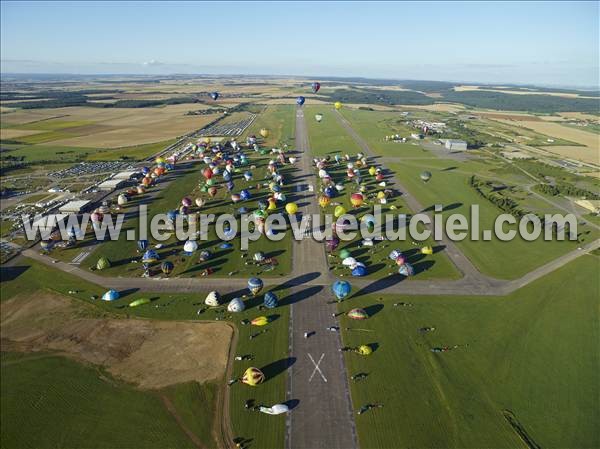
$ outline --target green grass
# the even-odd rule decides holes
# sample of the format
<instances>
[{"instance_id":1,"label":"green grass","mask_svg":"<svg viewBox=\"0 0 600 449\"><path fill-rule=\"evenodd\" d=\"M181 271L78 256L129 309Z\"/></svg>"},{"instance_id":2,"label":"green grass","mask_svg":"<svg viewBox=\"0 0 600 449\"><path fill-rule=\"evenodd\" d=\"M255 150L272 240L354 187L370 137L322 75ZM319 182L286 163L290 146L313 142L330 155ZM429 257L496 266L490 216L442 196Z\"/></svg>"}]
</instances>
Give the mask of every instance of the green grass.
<instances>
[{"instance_id":1,"label":"green grass","mask_svg":"<svg viewBox=\"0 0 600 449\"><path fill-rule=\"evenodd\" d=\"M384 164L394 171L398 179L426 209L438 204L444 205L445 210L441 215L446 218L452 214L461 214L466 216L470 223L470 207L473 203L480 206L480 240L484 229L494 230L493 222L502 212L497 207L477 194L468 184L468 179L472 174L502 182L514 183L519 181L525 183L523 176L504 163L487 159L463 161L435 157L421 159L411 157L414 151L420 151L417 147L405 148L396 143L396 156L404 158L401 162ZM545 241L541 239L529 242L518 237L509 242L503 242L494 237L491 241L474 241L469 238L456 243L479 270L488 275L504 279L512 279L517 278L567 252L598 237L598 232L588 226L579 226L580 242L572 241ZM355 129L369 144L373 149L378 148L381 154L389 155L383 146L384 142L377 141L374 132L365 131L362 117L372 112L354 111L354 115L345 114ZM529 205L547 212L549 209L528 195L523 202L523 206ZM420 180L419 175L424 170L430 171L433 175L430 181L425 184Z\"/></svg>"},{"instance_id":2,"label":"green grass","mask_svg":"<svg viewBox=\"0 0 600 449\"><path fill-rule=\"evenodd\" d=\"M291 270L291 232L287 232L285 238L279 242L270 240L263 236L257 241L250 243L248 253L250 258L255 252L262 251L269 257L275 257L279 264L271 271L263 271L253 264L245 265L249 259L241 258L240 241L239 236L231 241L235 248L228 250L223 250L218 247L222 243L217 237L211 224L207 241L199 241L199 251L192 256L186 256L182 254L184 242L178 242L175 236L163 243L166 247L158 251L162 260L171 260L176 267L171 276L197 276L206 268L211 267L216 271L212 276L226 276L231 272L236 272L238 276L251 276L258 275L271 277L286 274ZM149 204L148 212L150 219L154 215L178 208L183 197L188 196L192 198L202 196L209 201L199 212L203 213L212 213L218 216L222 213L231 213L243 205L250 211L256 209L257 200L261 198L266 199L267 195L263 187L258 194L254 186L263 179L268 158L252 158L250 164L256 164L257 168L253 172L255 179L249 182L244 181L242 177L244 168L235 178L236 192L244 188L252 188L253 199L234 206L226 189L221 187L216 197L212 199L199 192L198 183L203 179L200 173L203 165L195 164L192 169L181 175L169 186L164 189L154 201ZM94 266L100 257L105 256L113 263L112 267L98 273L107 276L123 275L138 276L142 273L140 264L130 264L131 258L139 259L136 241L126 241L126 229L138 229L138 220L137 215L125 222L119 241L106 241L82 264L87 267ZM210 250L214 256L207 262L198 262L199 254L201 250ZM129 202L124 212L136 212L138 199ZM286 168L281 173L294 169Z\"/></svg>"},{"instance_id":3,"label":"green grass","mask_svg":"<svg viewBox=\"0 0 600 449\"><path fill-rule=\"evenodd\" d=\"M192 294L177 294L142 292L131 292L110 303L91 299L91 296L100 296L106 289L33 261L28 261L20 267L25 270L13 280L4 269L0 298L4 301L19 295L35 295L39 289L48 289L96 306L99 316L114 315L166 320L194 320L200 318L204 320L227 320L233 322L239 329L239 341L236 354L252 354L256 357L251 361L235 362L234 377L240 377L248 366L266 367L267 381L255 388L239 383L232 385L230 404L231 420L235 436L253 440L253 447L270 448L283 447L285 421L283 417L276 417L245 411L244 404L247 399L254 398L257 404L272 404L285 401L286 371L269 365L288 358L288 333L289 305L287 301L288 292L277 287L273 289L280 298L281 304L277 309L261 312L256 307L262 303L264 290L257 298L245 297L247 309L242 313L234 315L224 312L223 308L209 309L200 315L196 314L208 291L199 291ZM207 407L205 402L216 396L215 385L184 384L174 386L164 390L175 406L188 428L205 441L213 424L212 407ZM240 325L241 320L263 315L278 317L264 328ZM151 298L151 304L130 308L126 305L138 298ZM226 302L246 292L234 292L223 296ZM268 331L250 340L249 335L263 329ZM56 404L56 410L62 410L68 404ZM18 404L10 404L11 408L19 409ZM73 295L68 291L77 291Z\"/></svg>"},{"instance_id":4,"label":"green grass","mask_svg":"<svg viewBox=\"0 0 600 449\"><path fill-rule=\"evenodd\" d=\"M329 105L321 105L317 106L303 106L309 137L310 149L312 154L316 156L323 156L333 151L342 154L355 154L360 152L360 148L337 121L334 109ZM313 116L318 113L320 113L324 116L321 122L317 122Z\"/></svg>"},{"instance_id":5,"label":"green grass","mask_svg":"<svg viewBox=\"0 0 600 449\"><path fill-rule=\"evenodd\" d=\"M350 381L354 408L370 403L383 403L384 407L355 417L361 448L401 447L526 447L501 414L503 410L510 410L533 440L541 447L599 447L600 439L596 424L599 420L597 371L599 331L597 319L597 299L600 293L597 276L600 265L598 256L585 256L507 297L391 297L361 296L341 304L340 310L346 311L353 307L382 308L366 321L356 322L343 317L340 326L366 330L343 331L344 344L351 346L374 343L379 347L369 358L348 352L345 357L349 375L364 371L370 375L363 381ZM431 353L430 347L460 345L448 353ZM435 328L434 332L422 333L417 330L426 326ZM401 301L412 303L412 307L392 306Z\"/></svg>"},{"instance_id":6,"label":"green grass","mask_svg":"<svg viewBox=\"0 0 600 449\"><path fill-rule=\"evenodd\" d=\"M260 147L269 148L276 147L285 145L292 146L295 138L295 109L289 105L274 105L272 106L267 106L265 110L257 116L252 124L238 140L241 143L245 143L246 137L250 135L255 135L259 140ZM268 129L270 134L266 139L262 138L258 132L263 128Z\"/></svg>"},{"instance_id":7,"label":"green grass","mask_svg":"<svg viewBox=\"0 0 600 449\"><path fill-rule=\"evenodd\" d=\"M139 391L116 380L100 369L81 365L66 358L50 355L43 357L39 354L31 355L10 354L2 353L1 399L2 407L2 447L71 448L131 448L195 447L181 430L154 393Z\"/></svg>"}]
</instances>

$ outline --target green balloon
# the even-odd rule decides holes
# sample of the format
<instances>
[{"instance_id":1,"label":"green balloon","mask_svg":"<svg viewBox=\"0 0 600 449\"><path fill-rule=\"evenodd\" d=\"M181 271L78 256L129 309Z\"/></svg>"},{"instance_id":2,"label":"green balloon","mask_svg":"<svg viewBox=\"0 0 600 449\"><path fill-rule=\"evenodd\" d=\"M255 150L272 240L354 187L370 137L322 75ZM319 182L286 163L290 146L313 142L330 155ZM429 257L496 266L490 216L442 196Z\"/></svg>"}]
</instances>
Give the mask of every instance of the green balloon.
<instances>
[{"instance_id":1,"label":"green balloon","mask_svg":"<svg viewBox=\"0 0 600 449\"><path fill-rule=\"evenodd\" d=\"M339 254L340 256L340 258L344 259L350 257L351 255L350 251L346 249L342 249Z\"/></svg>"}]
</instances>

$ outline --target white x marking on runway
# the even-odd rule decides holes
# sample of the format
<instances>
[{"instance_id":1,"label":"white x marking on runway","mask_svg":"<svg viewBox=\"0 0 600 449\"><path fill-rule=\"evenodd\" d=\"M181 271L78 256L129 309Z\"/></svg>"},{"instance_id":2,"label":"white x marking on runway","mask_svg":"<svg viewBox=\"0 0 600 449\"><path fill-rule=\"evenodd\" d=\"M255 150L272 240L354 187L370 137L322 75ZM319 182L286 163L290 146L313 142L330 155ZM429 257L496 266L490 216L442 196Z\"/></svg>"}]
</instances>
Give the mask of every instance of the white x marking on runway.
<instances>
[{"instance_id":1,"label":"white x marking on runway","mask_svg":"<svg viewBox=\"0 0 600 449\"><path fill-rule=\"evenodd\" d=\"M312 362L315 367L309 379L309 383L311 381L317 371L325 382L327 382L326 378L322 372L319 366L324 357L324 352L320 357L317 363L315 361L310 353L308 353L308 356Z\"/></svg>"}]
</instances>

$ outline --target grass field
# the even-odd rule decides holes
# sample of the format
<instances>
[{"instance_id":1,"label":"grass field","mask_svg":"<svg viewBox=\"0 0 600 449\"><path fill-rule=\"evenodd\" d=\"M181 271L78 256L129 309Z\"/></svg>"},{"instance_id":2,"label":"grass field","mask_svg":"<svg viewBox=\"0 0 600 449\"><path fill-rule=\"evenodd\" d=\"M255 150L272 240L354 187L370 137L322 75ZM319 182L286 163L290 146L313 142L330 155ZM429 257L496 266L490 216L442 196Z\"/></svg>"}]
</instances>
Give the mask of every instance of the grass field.
<instances>
[{"instance_id":1,"label":"grass field","mask_svg":"<svg viewBox=\"0 0 600 449\"><path fill-rule=\"evenodd\" d=\"M340 327L356 329L342 332L345 345L374 344L378 347L369 358L347 352L346 361L349 374L369 373L363 381L350 381L355 410L368 403L381 403L385 406L355 417L361 448L402 447L527 447L504 418L503 411L508 409L539 447L598 447L600 439L595 422L599 420L597 371L599 330L596 315L599 290L597 281L600 259L592 255L583 257L507 297L497 298L460 297L385 297L365 296L351 299L339 307L343 312L355 307L364 307L373 314L368 320L359 322L343 317ZM459 346L449 352L431 353L430 347ZM436 327L432 332L419 332L422 327ZM413 306L392 306L398 302L407 302Z\"/></svg>"},{"instance_id":2,"label":"grass field","mask_svg":"<svg viewBox=\"0 0 600 449\"><path fill-rule=\"evenodd\" d=\"M109 303L90 299L91 295L100 296L105 289L35 262L30 262L15 269L19 276L13 277L13 272L3 271L2 302L18 295L35 295L37 291L51 287L51 291L70 296L98 307L98 314L108 313L117 315L165 320L224 320L232 321L239 329L239 341L236 354L254 354L254 361L235 362L233 374L238 378L249 365L263 369L268 381L254 388L237 382L231 387L230 413L235 436L253 440L252 447L274 448L283 446L285 422L284 418L245 411L244 402L252 397L259 404L272 404L285 401L286 370L289 308L288 292L278 287L272 288L280 298L280 307L267 313L258 311L256 307L262 303L262 293L255 298L249 297L245 298L247 308L245 312L234 315L226 313L223 308L206 310L202 315L196 315L207 293L181 294L126 292L119 300ZM206 403L216 397L216 387L210 384L200 385L194 383L177 385L160 390L161 394L167 395L176 408L183 421L202 441L206 441L215 418L212 407L207 408ZM253 318L264 313L273 320L266 328L239 325L241 320ZM140 298L152 298L152 304L133 308L125 307L132 301ZM160 447L188 447L165 441L167 435L156 444ZM46 434L47 447L55 447L59 440L54 439L54 434ZM107 427L115 417L101 417L89 410L86 416L97 419L108 420ZM225 304L235 296L243 296L248 291L224 294ZM74 366L73 375L80 377L81 366L67 360L69 366ZM22 433L23 423L10 424L15 433ZM57 400L54 406L57 411L69 406ZM10 407L18 413L26 413L16 404L11 402ZM43 388L32 378L28 378L27 384L32 383L30 387ZM248 336L262 329L267 331L251 340ZM93 373L97 372L96 368L84 368ZM78 447L74 443L64 447ZM5 425L3 412L2 419L3 430ZM123 422L125 415L118 415ZM176 428L175 435L181 434ZM77 291L69 295L68 291Z\"/></svg>"},{"instance_id":3,"label":"grass field","mask_svg":"<svg viewBox=\"0 0 600 449\"><path fill-rule=\"evenodd\" d=\"M59 356L39 354L29 355L2 353L1 399L2 405L2 447L73 448L81 447L98 448L127 448L131 447L148 448L180 447L185 448L195 447L162 405L156 393L138 391L114 379L100 369L81 365ZM201 435L210 438L210 432ZM196 405L195 410L203 410Z\"/></svg>"},{"instance_id":4,"label":"grass field","mask_svg":"<svg viewBox=\"0 0 600 449\"><path fill-rule=\"evenodd\" d=\"M316 156L324 156L333 151L340 154L350 154L354 155L361 150L358 146L336 120L334 110L331 105L324 105L323 107L317 106L304 106L303 108L309 134L309 141L311 153ZM317 113L323 114L323 118L320 123L316 121L314 117Z\"/></svg>"},{"instance_id":5,"label":"grass field","mask_svg":"<svg viewBox=\"0 0 600 449\"><path fill-rule=\"evenodd\" d=\"M406 148L399 144L394 144L394 157L399 158L398 162L387 164L406 188L426 209L438 204L444 205L443 217L458 213L470 218L470 205L475 204L479 205L480 213L480 238L484 229L494 229L494 220L502 212L491 203L477 194L473 188L468 185L468 180L472 174L489 177L500 183L506 182L511 183L525 179L522 173L518 174L508 166L495 164L488 165L486 160L473 160L463 161L439 158L428 152L433 157L413 158L414 151L421 152L420 148L412 145ZM572 241L544 241L540 239L530 242L517 238L509 242L500 241L495 237L489 242L466 239L457 243L477 268L484 273L498 278L509 279L517 278L537 267L598 237L598 232L588 226L579 226L580 242ZM344 112L345 116L373 149L378 148L381 154L390 156L389 151L371 128L365 128L361 115L381 114L356 110L352 115ZM424 170L430 171L433 175L430 181L425 184L420 180L419 175Z\"/></svg>"}]
</instances>

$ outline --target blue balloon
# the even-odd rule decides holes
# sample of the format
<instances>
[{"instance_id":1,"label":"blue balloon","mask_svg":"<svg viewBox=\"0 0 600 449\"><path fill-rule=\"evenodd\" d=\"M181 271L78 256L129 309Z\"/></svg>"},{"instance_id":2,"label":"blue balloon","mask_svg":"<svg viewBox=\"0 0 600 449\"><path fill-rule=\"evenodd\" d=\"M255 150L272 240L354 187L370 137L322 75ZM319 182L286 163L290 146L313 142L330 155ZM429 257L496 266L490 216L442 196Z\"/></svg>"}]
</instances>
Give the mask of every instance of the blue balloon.
<instances>
[{"instance_id":1,"label":"blue balloon","mask_svg":"<svg viewBox=\"0 0 600 449\"><path fill-rule=\"evenodd\" d=\"M233 248L233 244L226 242L225 242L220 245L220 249L231 249Z\"/></svg>"},{"instance_id":2,"label":"blue balloon","mask_svg":"<svg viewBox=\"0 0 600 449\"><path fill-rule=\"evenodd\" d=\"M218 98L220 94L217 92L212 92L210 95L212 99L216 101Z\"/></svg>"},{"instance_id":3,"label":"blue balloon","mask_svg":"<svg viewBox=\"0 0 600 449\"><path fill-rule=\"evenodd\" d=\"M228 191L232 191L234 187L234 182L230 180L226 183L226 187Z\"/></svg>"},{"instance_id":4,"label":"blue balloon","mask_svg":"<svg viewBox=\"0 0 600 449\"><path fill-rule=\"evenodd\" d=\"M223 177L224 181L230 181L231 179L231 173L229 171L225 170L223 174Z\"/></svg>"},{"instance_id":5,"label":"blue balloon","mask_svg":"<svg viewBox=\"0 0 600 449\"><path fill-rule=\"evenodd\" d=\"M330 186L328 186L324 191L325 195L331 198L333 198L336 194L336 190L334 187Z\"/></svg>"},{"instance_id":6,"label":"blue balloon","mask_svg":"<svg viewBox=\"0 0 600 449\"><path fill-rule=\"evenodd\" d=\"M148 167L144 166L141 170L142 174L146 175L147 174L151 171L150 170Z\"/></svg>"},{"instance_id":7,"label":"blue balloon","mask_svg":"<svg viewBox=\"0 0 600 449\"><path fill-rule=\"evenodd\" d=\"M140 251L145 251L148 246L149 243L148 240L139 240L137 243L137 245Z\"/></svg>"},{"instance_id":8,"label":"blue balloon","mask_svg":"<svg viewBox=\"0 0 600 449\"><path fill-rule=\"evenodd\" d=\"M358 277L365 276L367 273L367 271L365 267L363 266L358 266L354 268L351 273L353 277L354 276Z\"/></svg>"},{"instance_id":9,"label":"blue balloon","mask_svg":"<svg viewBox=\"0 0 600 449\"><path fill-rule=\"evenodd\" d=\"M251 194L250 193L247 189L243 189L240 193L240 198L243 200L248 200L251 198Z\"/></svg>"},{"instance_id":10,"label":"blue balloon","mask_svg":"<svg viewBox=\"0 0 600 449\"><path fill-rule=\"evenodd\" d=\"M112 289L103 294L103 295L101 299L104 301L113 301L119 299L120 295L116 290L115 290Z\"/></svg>"},{"instance_id":11,"label":"blue balloon","mask_svg":"<svg viewBox=\"0 0 600 449\"><path fill-rule=\"evenodd\" d=\"M270 309L277 307L278 303L278 298L275 293L271 292L267 292L264 297L264 303L263 301L264 306Z\"/></svg>"},{"instance_id":12,"label":"blue balloon","mask_svg":"<svg viewBox=\"0 0 600 449\"><path fill-rule=\"evenodd\" d=\"M345 298L350 294L351 290L351 284L346 281L335 281L332 286L332 290L334 294L338 300L341 300Z\"/></svg>"},{"instance_id":13,"label":"blue balloon","mask_svg":"<svg viewBox=\"0 0 600 449\"><path fill-rule=\"evenodd\" d=\"M296 103L300 106L302 106L305 102L305 97L303 96L298 96L296 100Z\"/></svg>"},{"instance_id":14,"label":"blue balloon","mask_svg":"<svg viewBox=\"0 0 600 449\"><path fill-rule=\"evenodd\" d=\"M149 249L143 254L142 258L142 262L147 263L155 262L159 259L159 255L158 254L155 250L151 249Z\"/></svg>"},{"instance_id":15,"label":"blue balloon","mask_svg":"<svg viewBox=\"0 0 600 449\"><path fill-rule=\"evenodd\" d=\"M172 211L167 212L167 217L171 222L175 222L176 219L178 214L179 214L179 211L175 210L170 210Z\"/></svg>"},{"instance_id":16,"label":"blue balloon","mask_svg":"<svg viewBox=\"0 0 600 449\"><path fill-rule=\"evenodd\" d=\"M263 200L259 200L257 204L259 209L262 210L266 210L268 206L267 202Z\"/></svg>"},{"instance_id":17,"label":"blue balloon","mask_svg":"<svg viewBox=\"0 0 600 449\"><path fill-rule=\"evenodd\" d=\"M256 296L262 289L264 284L262 280L258 278L254 277L248 280L248 288L252 294L252 295Z\"/></svg>"}]
</instances>

